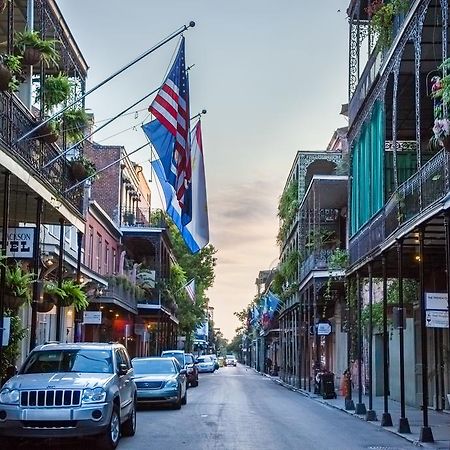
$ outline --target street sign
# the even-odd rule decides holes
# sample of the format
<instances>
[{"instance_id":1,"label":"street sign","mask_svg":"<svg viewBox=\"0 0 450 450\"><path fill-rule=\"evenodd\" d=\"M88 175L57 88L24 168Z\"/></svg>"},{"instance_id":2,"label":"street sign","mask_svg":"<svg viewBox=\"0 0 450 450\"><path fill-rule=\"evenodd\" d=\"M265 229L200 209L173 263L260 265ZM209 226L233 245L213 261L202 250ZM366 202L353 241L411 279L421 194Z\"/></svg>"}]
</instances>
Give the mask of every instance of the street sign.
<instances>
[{"instance_id":1,"label":"street sign","mask_svg":"<svg viewBox=\"0 0 450 450\"><path fill-rule=\"evenodd\" d=\"M317 324L317 335L322 336L327 336L327 335L331 334L332 330L331 324L328 322L322 322Z\"/></svg>"},{"instance_id":2,"label":"street sign","mask_svg":"<svg viewBox=\"0 0 450 450\"><path fill-rule=\"evenodd\" d=\"M102 322L102 312L100 311L84 311L83 316L83 324L101 324Z\"/></svg>"},{"instance_id":3,"label":"street sign","mask_svg":"<svg viewBox=\"0 0 450 450\"><path fill-rule=\"evenodd\" d=\"M17 259L26 259L33 258L33 251L35 232L35 228L27 227L8 227L6 250L6 256L11 257ZM0 227L0 236L3 230Z\"/></svg>"},{"instance_id":4,"label":"street sign","mask_svg":"<svg viewBox=\"0 0 450 450\"><path fill-rule=\"evenodd\" d=\"M426 310L426 327L433 328L449 328L449 318L448 311L432 310Z\"/></svg>"}]
</instances>

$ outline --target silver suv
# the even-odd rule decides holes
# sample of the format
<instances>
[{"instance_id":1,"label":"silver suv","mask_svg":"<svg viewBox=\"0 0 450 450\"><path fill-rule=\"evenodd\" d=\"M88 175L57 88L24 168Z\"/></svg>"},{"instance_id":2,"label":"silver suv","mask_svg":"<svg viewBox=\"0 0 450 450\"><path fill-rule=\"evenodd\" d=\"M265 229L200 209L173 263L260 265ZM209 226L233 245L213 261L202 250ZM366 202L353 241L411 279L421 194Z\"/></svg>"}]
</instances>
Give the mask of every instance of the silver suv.
<instances>
[{"instance_id":1,"label":"silver suv","mask_svg":"<svg viewBox=\"0 0 450 450\"><path fill-rule=\"evenodd\" d=\"M133 371L128 354L124 346L113 343L77 343L73 344L46 344L35 348L28 356L17 375L7 381L0 391L0 439L2 446L7 442L11 448L17 448L16 442L18 438L53 438L98 436L96 443L104 449L113 449L117 446L120 436L131 436L135 434L136 426L136 388L133 378Z\"/></svg>"}]
</instances>

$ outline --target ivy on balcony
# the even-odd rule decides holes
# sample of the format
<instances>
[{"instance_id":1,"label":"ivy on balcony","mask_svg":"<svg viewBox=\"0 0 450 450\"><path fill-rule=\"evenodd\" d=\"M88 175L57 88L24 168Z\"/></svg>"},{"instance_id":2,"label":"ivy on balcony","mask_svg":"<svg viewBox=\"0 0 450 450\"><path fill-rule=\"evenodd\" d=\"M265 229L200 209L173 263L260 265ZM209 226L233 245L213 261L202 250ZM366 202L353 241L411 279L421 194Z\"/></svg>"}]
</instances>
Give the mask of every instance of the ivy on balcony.
<instances>
[{"instance_id":1,"label":"ivy on balcony","mask_svg":"<svg viewBox=\"0 0 450 450\"><path fill-rule=\"evenodd\" d=\"M280 226L279 231L277 237L277 242L280 246L285 240L298 211L299 206L298 195L298 181L291 181L280 197L278 208L278 214L277 214L280 219Z\"/></svg>"}]
</instances>

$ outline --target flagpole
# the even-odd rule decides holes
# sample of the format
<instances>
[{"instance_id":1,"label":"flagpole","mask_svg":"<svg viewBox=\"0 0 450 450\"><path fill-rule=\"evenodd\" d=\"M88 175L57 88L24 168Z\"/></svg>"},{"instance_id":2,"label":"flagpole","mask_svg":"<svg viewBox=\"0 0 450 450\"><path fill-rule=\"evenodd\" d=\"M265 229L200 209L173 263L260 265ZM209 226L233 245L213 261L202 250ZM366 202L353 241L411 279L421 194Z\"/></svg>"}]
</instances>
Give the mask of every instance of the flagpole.
<instances>
[{"instance_id":1,"label":"flagpole","mask_svg":"<svg viewBox=\"0 0 450 450\"><path fill-rule=\"evenodd\" d=\"M190 21L188 25L184 25L180 28L148 50L130 62L86 92L81 96L70 103L53 115L38 124L33 128L18 139L17 143L21 141L37 131L41 127L61 114L104 85L126 70L176 37L185 31L195 26L195 21Z\"/></svg>"},{"instance_id":2,"label":"flagpole","mask_svg":"<svg viewBox=\"0 0 450 450\"><path fill-rule=\"evenodd\" d=\"M82 143L87 140L91 137L96 133L111 123L119 117L140 103L144 100L157 92L161 87L161 86L155 89L119 113L99 127L94 130L89 134L71 146L67 149L60 153L55 157L43 166L42 169L46 168L75 148Z\"/></svg>"},{"instance_id":3,"label":"flagpole","mask_svg":"<svg viewBox=\"0 0 450 450\"><path fill-rule=\"evenodd\" d=\"M125 159L131 155L142 149L148 145L149 145L149 141L147 143L141 146L136 149L113 162L102 168L97 171L93 174L80 181L64 191L64 195L65 194L71 191L77 187L83 184L87 181L93 178L99 174L100 173L118 163L124 159Z\"/></svg>"},{"instance_id":4,"label":"flagpole","mask_svg":"<svg viewBox=\"0 0 450 450\"><path fill-rule=\"evenodd\" d=\"M190 121L195 120L197 118L199 118L203 115L207 113L207 111L208 110L204 109L203 110L194 116L190 118Z\"/></svg>"}]
</instances>

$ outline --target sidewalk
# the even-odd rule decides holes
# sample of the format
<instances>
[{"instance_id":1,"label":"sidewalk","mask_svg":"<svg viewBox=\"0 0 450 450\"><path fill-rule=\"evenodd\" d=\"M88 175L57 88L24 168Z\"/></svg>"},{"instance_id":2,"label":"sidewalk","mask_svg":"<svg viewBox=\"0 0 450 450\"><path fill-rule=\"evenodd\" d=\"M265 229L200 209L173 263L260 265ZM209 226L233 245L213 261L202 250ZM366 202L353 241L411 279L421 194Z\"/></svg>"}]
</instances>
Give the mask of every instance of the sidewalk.
<instances>
[{"instance_id":1,"label":"sidewalk","mask_svg":"<svg viewBox=\"0 0 450 450\"><path fill-rule=\"evenodd\" d=\"M400 414L400 403L393 400L388 400L388 406L394 427L381 427L385 430L396 434L418 446L437 449L450 449L450 413L446 412L439 412L432 409L428 410L428 421L432 431L435 443L423 443L419 442L420 431L422 424L422 411L417 408L406 406L406 416L409 422L411 434L401 434L397 431ZM361 420L365 420L365 415L356 415L354 410L350 411L345 410L345 401L343 396L338 395L336 399L324 399L320 396L309 391L297 388L284 382L279 378L262 373L260 374L270 378L275 382L293 391L297 392L318 402L340 410ZM375 410L378 420L370 423L381 428L380 422L384 409L384 404L383 397L373 397L373 409ZM353 391L353 400L355 404L358 402L358 393ZM368 397L363 395L363 402L368 409Z\"/></svg>"}]
</instances>

